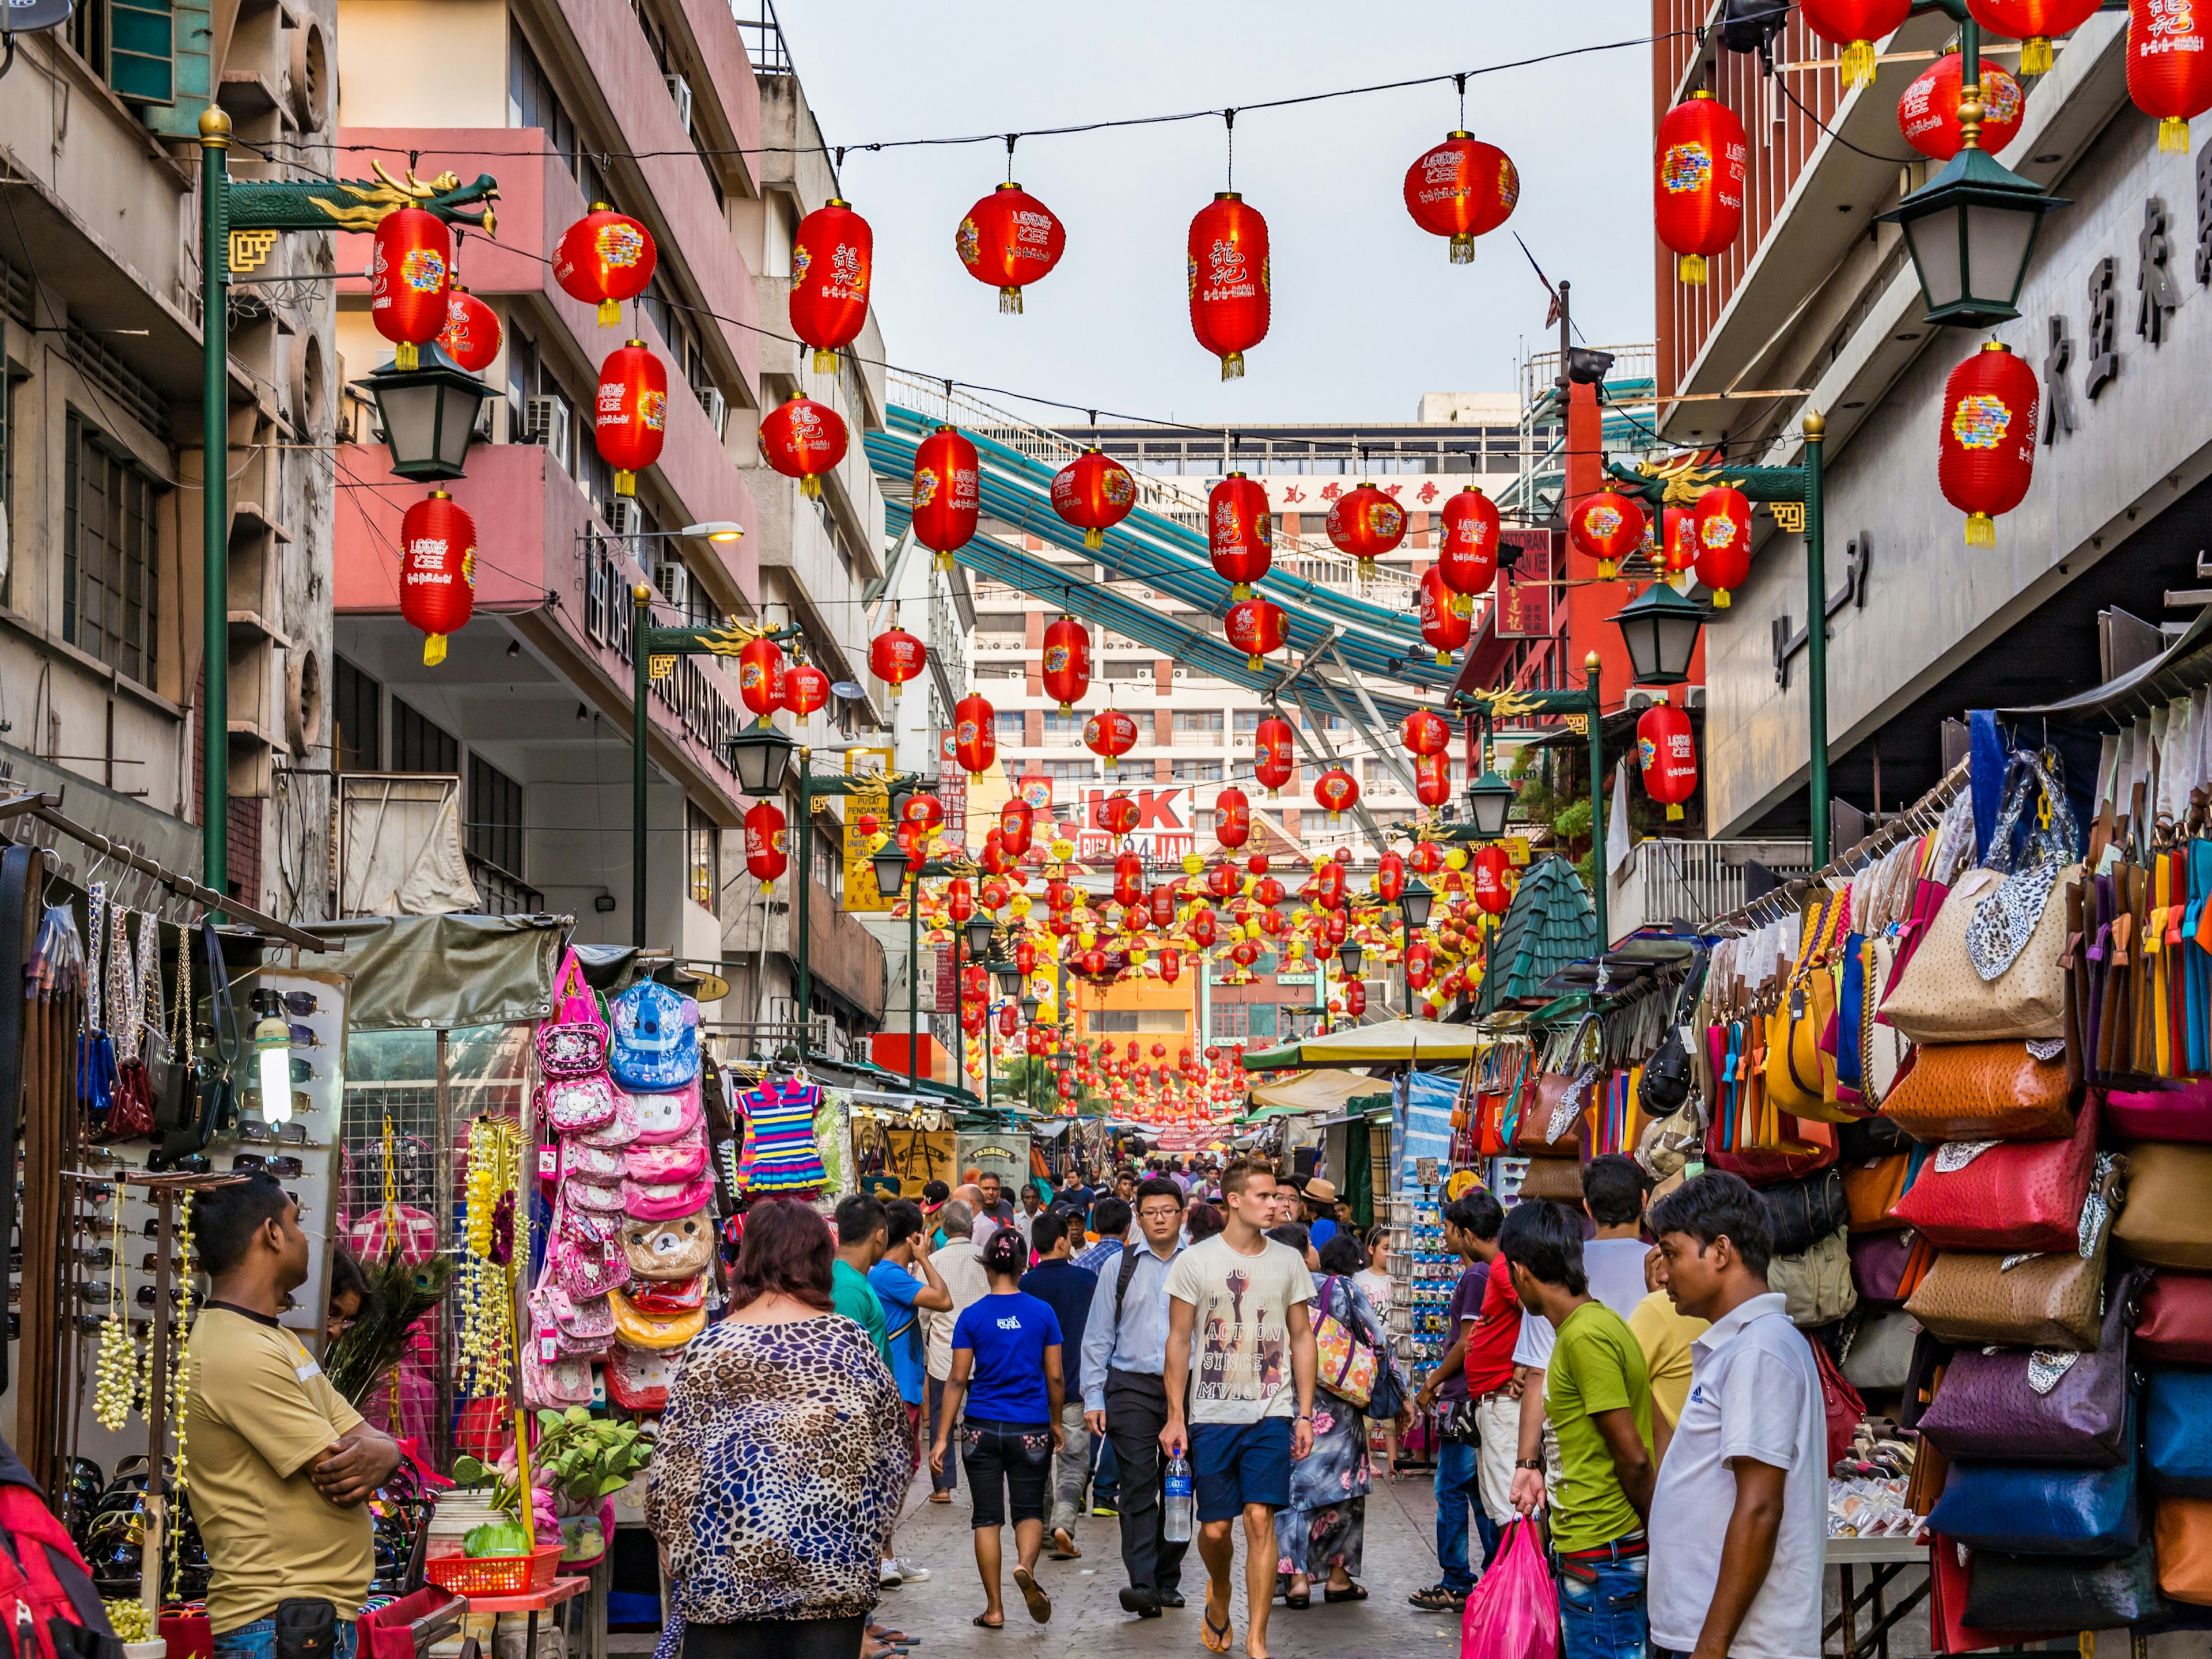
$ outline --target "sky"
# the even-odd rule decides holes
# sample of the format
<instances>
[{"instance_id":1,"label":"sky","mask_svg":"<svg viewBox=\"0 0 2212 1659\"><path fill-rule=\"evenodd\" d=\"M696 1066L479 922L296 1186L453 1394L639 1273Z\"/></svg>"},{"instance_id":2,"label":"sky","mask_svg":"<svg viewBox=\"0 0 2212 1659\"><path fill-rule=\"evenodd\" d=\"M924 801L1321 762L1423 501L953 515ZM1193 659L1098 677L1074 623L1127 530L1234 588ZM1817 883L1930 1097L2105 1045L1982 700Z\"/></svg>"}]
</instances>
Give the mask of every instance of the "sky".
<instances>
[{"instance_id":1,"label":"sky","mask_svg":"<svg viewBox=\"0 0 2212 1659\"><path fill-rule=\"evenodd\" d=\"M1545 345L1546 294L1510 233L1517 231L1549 276L1571 280L1579 343L1648 342L1654 313L1650 223L1650 47L1639 44L1468 80L1466 127L1515 159L1523 192L1508 224L1481 240L1472 267L1449 264L1446 242L1414 225L1401 198L1406 167L1460 122L1450 82L1274 110L1247 109L1236 120L1235 187L1267 217L1272 252L1273 321L1241 381L1228 382L1188 329L1183 250L1190 217L1224 185L1224 130L1218 118L1020 142L1013 176L1066 226L1066 252L1014 317L956 258L952 234L969 206L1006 176L1004 143L848 154L843 192L875 231L874 304L890 361L903 367L1142 418L1206 424L1413 421L1423 392L1518 392L1520 358ZM1284 0L1269 6L1199 0L1178 9L981 0L776 0L802 84L830 145L981 133L1206 109L1481 68L1565 48L1644 39L1651 28L1645 0L1389 0L1364 5ZM1030 418L1058 423L1086 418L998 398Z\"/></svg>"}]
</instances>

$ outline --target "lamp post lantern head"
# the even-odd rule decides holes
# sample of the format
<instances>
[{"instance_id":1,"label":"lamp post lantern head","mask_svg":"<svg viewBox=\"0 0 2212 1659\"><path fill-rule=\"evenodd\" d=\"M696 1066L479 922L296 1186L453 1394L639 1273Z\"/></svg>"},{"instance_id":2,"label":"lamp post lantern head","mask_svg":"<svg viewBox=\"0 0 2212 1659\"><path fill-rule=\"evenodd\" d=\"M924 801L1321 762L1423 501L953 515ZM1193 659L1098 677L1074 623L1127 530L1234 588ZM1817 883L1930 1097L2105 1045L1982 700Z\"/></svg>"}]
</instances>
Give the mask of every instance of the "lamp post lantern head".
<instances>
[{"instance_id":1,"label":"lamp post lantern head","mask_svg":"<svg viewBox=\"0 0 2212 1659\"><path fill-rule=\"evenodd\" d=\"M996 924L991 917L979 914L971 917L965 925L966 948L969 961L981 962L988 952Z\"/></svg>"},{"instance_id":2,"label":"lamp post lantern head","mask_svg":"<svg viewBox=\"0 0 2212 1659\"><path fill-rule=\"evenodd\" d=\"M1982 106L1972 88L1959 111L1965 146L1933 179L1876 219L1900 226L1913 259L1929 324L1984 328L2019 316L2016 304L2044 216L2069 204L2006 167L1978 146Z\"/></svg>"},{"instance_id":3,"label":"lamp post lantern head","mask_svg":"<svg viewBox=\"0 0 2212 1659\"><path fill-rule=\"evenodd\" d=\"M1364 955L1364 947L1358 940L1348 939L1339 947L1338 953L1342 978L1348 980L1356 978L1359 974Z\"/></svg>"},{"instance_id":4,"label":"lamp post lantern head","mask_svg":"<svg viewBox=\"0 0 2212 1659\"><path fill-rule=\"evenodd\" d=\"M1613 617L1630 658L1636 684L1669 686L1686 680L1705 616L1702 608L1674 592L1667 583L1655 580Z\"/></svg>"},{"instance_id":5,"label":"lamp post lantern head","mask_svg":"<svg viewBox=\"0 0 2212 1659\"><path fill-rule=\"evenodd\" d=\"M1400 904L1408 931L1418 932L1425 928L1428 921L1433 899L1433 890L1417 875L1408 884L1401 896Z\"/></svg>"},{"instance_id":6,"label":"lamp post lantern head","mask_svg":"<svg viewBox=\"0 0 2212 1659\"><path fill-rule=\"evenodd\" d=\"M1466 792L1471 818L1478 838L1492 842L1504 836L1510 811L1518 795L1513 786L1492 769L1471 782Z\"/></svg>"},{"instance_id":7,"label":"lamp post lantern head","mask_svg":"<svg viewBox=\"0 0 2212 1659\"><path fill-rule=\"evenodd\" d=\"M409 371L386 364L355 385L375 404L379 433L391 453L391 470L397 476L416 482L450 481L465 476L465 459L475 437L479 410L493 392L481 379L465 371L434 343L419 348L419 367Z\"/></svg>"},{"instance_id":8,"label":"lamp post lantern head","mask_svg":"<svg viewBox=\"0 0 2212 1659\"><path fill-rule=\"evenodd\" d=\"M738 775L743 793L750 797L772 797L781 793L796 747L793 738L772 726L748 728L726 740L731 769Z\"/></svg>"},{"instance_id":9,"label":"lamp post lantern head","mask_svg":"<svg viewBox=\"0 0 2212 1659\"><path fill-rule=\"evenodd\" d=\"M871 862L878 892L886 898L896 897L904 888L908 868L907 854L893 840L872 854Z\"/></svg>"}]
</instances>

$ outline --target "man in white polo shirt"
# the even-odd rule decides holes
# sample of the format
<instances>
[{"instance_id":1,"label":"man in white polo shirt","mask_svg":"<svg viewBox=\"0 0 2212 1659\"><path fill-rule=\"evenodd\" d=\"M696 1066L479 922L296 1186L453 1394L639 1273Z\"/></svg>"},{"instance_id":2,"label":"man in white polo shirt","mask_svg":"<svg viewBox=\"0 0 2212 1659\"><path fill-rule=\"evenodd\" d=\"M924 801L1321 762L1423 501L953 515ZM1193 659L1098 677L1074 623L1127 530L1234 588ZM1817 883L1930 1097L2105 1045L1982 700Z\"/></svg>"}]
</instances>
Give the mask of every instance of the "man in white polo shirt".
<instances>
[{"instance_id":1,"label":"man in white polo shirt","mask_svg":"<svg viewBox=\"0 0 2212 1659\"><path fill-rule=\"evenodd\" d=\"M1650 1208L1649 1224L1659 1240L1661 1282L1682 1314L1712 1322L1693 1344L1692 1383L1661 1470L1650 1510L1648 1605L1651 1659L1820 1659L1829 1460L1822 1395L1815 1357L1765 1279L1771 1240L1759 1200L1739 1176L1711 1171L1690 1181Z\"/></svg>"}]
</instances>

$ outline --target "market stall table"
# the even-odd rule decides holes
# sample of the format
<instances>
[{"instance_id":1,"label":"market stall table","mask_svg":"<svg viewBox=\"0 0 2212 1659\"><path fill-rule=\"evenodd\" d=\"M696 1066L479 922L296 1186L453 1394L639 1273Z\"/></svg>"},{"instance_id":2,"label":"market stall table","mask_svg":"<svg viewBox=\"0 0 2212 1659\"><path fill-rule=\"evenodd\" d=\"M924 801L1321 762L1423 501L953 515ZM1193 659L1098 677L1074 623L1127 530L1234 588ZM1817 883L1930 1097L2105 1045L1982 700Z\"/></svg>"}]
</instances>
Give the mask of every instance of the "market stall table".
<instances>
[{"instance_id":1,"label":"market stall table","mask_svg":"<svg viewBox=\"0 0 2212 1659\"><path fill-rule=\"evenodd\" d=\"M1908 1538L1832 1538L1826 1540L1826 1560L1838 1573L1839 1613L1826 1622L1822 1632L1823 1650L1828 1637L1840 1632L1840 1659L1860 1659L1870 1650L1882 1659L1889 1659L1888 1632L1929 1595L1929 1582L1925 1577L1894 1607L1887 1606L1886 1592L1892 1581L1910 1566L1928 1567L1928 1545ZM1857 1589L1855 1569L1863 1564L1871 1569L1869 1583L1863 1592ZM1862 1608L1870 1608L1874 1621L1863 1636L1857 1631L1857 1616Z\"/></svg>"},{"instance_id":2,"label":"market stall table","mask_svg":"<svg viewBox=\"0 0 2212 1659\"><path fill-rule=\"evenodd\" d=\"M466 1597L470 1613L494 1614L518 1612L528 1614L524 1652L526 1659L536 1659L539 1616L547 1610L556 1608L582 1595L591 1585L588 1577L556 1577L545 1589L512 1595L472 1595ZM568 1633L563 1620L556 1617L556 1628L562 1629L564 1644Z\"/></svg>"}]
</instances>

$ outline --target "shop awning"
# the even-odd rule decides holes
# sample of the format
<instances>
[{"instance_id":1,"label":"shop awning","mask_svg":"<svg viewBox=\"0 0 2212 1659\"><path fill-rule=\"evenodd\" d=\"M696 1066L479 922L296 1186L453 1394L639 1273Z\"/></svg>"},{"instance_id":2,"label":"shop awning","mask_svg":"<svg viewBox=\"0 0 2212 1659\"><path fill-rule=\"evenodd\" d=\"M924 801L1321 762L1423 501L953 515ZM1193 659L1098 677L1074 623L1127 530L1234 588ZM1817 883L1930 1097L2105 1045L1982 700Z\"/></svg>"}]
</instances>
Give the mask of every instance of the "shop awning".
<instances>
[{"instance_id":1,"label":"shop awning","mask_svg":"<svg viewBox=\"0 0 2212 1659\"><path fill-rule=\"evenodd\" d=\"M318 934L339 941L340 956L302 952L302 965L352 975L348 1012L349 1030L452 1030L545 1018L552 1011L552 984L572 920L565 917L446 914L316 922Z\"/></svg>"},{"instance_id":2,"label":"shop awning","mask_svg":"<svg viewBox=\"0 0 2212 1659\"><path fill-rule=\"evenodd\" d=\"M1244 1054L1241 1062L1244 1070L1258 1072L1310 1068L1335 1068L1430 1061L1470 1061L1483 1039L1473 1027L1422 1021L1394 1020L1309 1038L1267 1050Z\"/></svg>"},{"instance_id":3,"label":"shop awning","mask_svg":"<svg viewBox=\"0 0 2212 1659\"><path fill-rule=\"evenodd\" d=\"M1251 1109L1243 1115L1248 1118L1283 1114L1326 1114L1343 1111L1350 1099L1376 1091L1374 1079L1346 1072L1309 1070L1256 1085L1250 1090Z\"/></svg>"}]
</instances>

